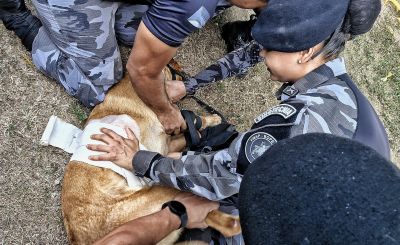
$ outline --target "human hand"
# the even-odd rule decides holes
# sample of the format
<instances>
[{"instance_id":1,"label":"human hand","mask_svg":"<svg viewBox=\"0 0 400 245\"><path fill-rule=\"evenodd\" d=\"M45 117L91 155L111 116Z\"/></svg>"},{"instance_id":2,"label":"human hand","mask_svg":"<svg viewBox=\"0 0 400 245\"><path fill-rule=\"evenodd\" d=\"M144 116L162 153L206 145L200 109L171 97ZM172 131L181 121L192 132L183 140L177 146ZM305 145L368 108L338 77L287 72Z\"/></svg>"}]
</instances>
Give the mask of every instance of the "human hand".
<instances>
[{"instance_id":1,"label":"human hand","mask_svg":"<svg viewBox=\"0 0 400 245\"><path fill-rule=\"evenodd\" d=\"M178 134L182 131L186 129L186 123L182 116L180 111L176 105L171 105L171 109L169 111L160 113L157 114L159 120L163 126L165 131L167 134L176 135Z\"/></svg>"},{"instance_id":2,"label":"human hand","mask_svg":"<svg viewBox=\"0 0 400 245\"><path fill-rule=\"evenodd\" d=\"M172 81L166 81L165 84L166 93L167 93L169 99L170 99L172 103L175 103L180 100L184 97L186 96L186 89L184 84L183 81L174 80Z\"/></svg>"},{"instance_id":3,"label":"human hand","mask_svg":"<svg viewBox=\"0 0 400 245\"><path fill-rule=\"evenodd\" d=\"M188 222L186 226L188 228L204 228L208 227L205 220L210 211L218 209L219 203L195 195L187 192L182 192L177 195L174 200L181 202L185 206L188 217Z\"/></svg>"},{"instance_id":4,"label":"human hand","mask_svg":"<svg viewBox=\"0 0 400 245\"><path fill-rule=\"evenodd\" d=\"M104 128L100 130L103 134L92 134L91 139L100 141L105 143L107 145L99 144L87 144L87 149L95 151L104 152L107 154L95 155L89 156L89 159L95 161L111 161L119 166L129 170L133 170L132 161L133 157L139 149L139 143L136 137L129 127L125 129L127 134L128 138L124 138L110 129Z\"/></svg>"}]
</instances>

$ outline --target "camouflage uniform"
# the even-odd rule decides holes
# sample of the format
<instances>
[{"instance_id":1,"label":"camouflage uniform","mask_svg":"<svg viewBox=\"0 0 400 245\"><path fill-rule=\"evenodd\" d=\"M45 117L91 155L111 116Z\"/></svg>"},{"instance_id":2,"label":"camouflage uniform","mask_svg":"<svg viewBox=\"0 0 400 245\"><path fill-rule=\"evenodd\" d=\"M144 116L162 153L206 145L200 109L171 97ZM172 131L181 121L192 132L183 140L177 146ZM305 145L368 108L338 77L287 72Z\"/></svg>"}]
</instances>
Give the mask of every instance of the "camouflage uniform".
<instances>
[{"instance_id":1,"label":"camouflage uniform","mask_svg":"<svg viewBox=\"0 0 400 245\"><path fill-rule=\"evenodd\" d=\"M352 138L357 126L357 102L353 92L345 82L334 76L345 71L343 66L335 66L335 74L330 67L331 63L327 63L293 84L284 84L276 95L282 100L280 104L271 108L256 118L252 129L247 132L239 134L228 148L206 154L197 154L191 151L178 160L163 157L156 153L144 151L139 151L133 160L136 174L149 177L158 183L189 191L212 200L221 200L238 193L241 180L246 167L273 144L282 139L293 137L297 135L315 132L329 133L348 138Z\"/></svg>"},{"instance_id":2,"label":"camouflage uniform","mask_svg":"<svg viewBox=\"0 0 400 245\"><path fill-rule=\"evenodd\" d=\"M188 78L185 82L186 91L188 95L193 95L197 89L208 85L211 83L233 76L238 76L240 77L246 75L251 67L255 66L255 65L260 62L264 60L258 53L263 49L256 41L251 41L251 42L238 49L231 52L226 55L215 63L203 70L193 77Z\"/></svg>"},{"instance_id":3,"label":"camouflage uniform","mask_svg":"<svg viewBox=\"0 0 400 245\"><path fill-rule=\"evenodd\" d=\"M32 59L37 68L49 76L60 82L69 94L77 98L86 106L93 106L104 100L105 94L110 87L121 79L123 75L123 68L117 41L127 45L132 45L139 24L143 16L150 7L146 5L131 5L122 3L97 0L32 0L33 4L43 25L34 41L32 49ZM217 0L215 14L230 5L224 0Z\"/></svg>"}]
</instances>

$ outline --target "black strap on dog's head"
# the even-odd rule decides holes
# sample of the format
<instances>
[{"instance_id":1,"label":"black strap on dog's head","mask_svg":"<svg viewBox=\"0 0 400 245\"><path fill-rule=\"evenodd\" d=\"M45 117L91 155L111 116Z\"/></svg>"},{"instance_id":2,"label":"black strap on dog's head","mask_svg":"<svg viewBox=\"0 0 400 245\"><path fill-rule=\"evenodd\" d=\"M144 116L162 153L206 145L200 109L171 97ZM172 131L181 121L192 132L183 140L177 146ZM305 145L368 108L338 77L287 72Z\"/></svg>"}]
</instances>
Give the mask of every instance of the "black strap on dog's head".
<instances>
[{"instance_id":1,"label":"black strap on dog's head","mask_svg":"<svg viewBox=\"0 0 400 245\"><path fill-rule=\"evenodd\" d=\"M238 133L233 125L226 122L222 122L221 124L211 127L208 127L201 132L201 137L199 136L198 131L202 126L201 118L193 113L195 112L185 110L181 110L182 115L185 120L187 124L188 130L184 134L189 150L193 151L202 152L207 152L211 151L220 150L229 147L229 144L234 140Z\"/></svg>"},{"instance_id":2,"label":"black strap on dog's head","mask_svg":"<svg viewBox=\"0 0 400 245\"><path fill-rule=\"evenodd\" d=\"M200 137L198 134L198 130L201 128L202 124L201 118L194 113L193 111L185 110L181 110L182 117L183 117L186 122L188 130L184 133L185 138L188 146L190 148L193 146L198 145L200 142Z\"/></svg>"}]
</instances>

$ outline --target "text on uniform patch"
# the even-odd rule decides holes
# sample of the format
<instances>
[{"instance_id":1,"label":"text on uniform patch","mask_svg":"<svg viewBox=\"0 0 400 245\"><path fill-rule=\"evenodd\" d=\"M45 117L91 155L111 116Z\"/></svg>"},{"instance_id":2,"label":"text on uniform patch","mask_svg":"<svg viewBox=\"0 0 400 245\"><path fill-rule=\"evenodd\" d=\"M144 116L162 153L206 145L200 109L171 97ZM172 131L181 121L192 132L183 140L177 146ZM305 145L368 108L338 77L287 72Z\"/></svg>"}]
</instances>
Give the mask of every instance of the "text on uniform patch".
<instances>
[{"instance_id":1,"label":"text on uniform patch","mask_svg":"<svg viewBox=\"0 0 400 245\"><path fill-rule=\"evenodd\" d=\"M272 115L279 115L286 119L295 114L297 111L294 107L288 104L281 104L271 108L267 111L264 112L254 119L254 123L258 123L264 119Z\"/></svg>"}]
</instances>

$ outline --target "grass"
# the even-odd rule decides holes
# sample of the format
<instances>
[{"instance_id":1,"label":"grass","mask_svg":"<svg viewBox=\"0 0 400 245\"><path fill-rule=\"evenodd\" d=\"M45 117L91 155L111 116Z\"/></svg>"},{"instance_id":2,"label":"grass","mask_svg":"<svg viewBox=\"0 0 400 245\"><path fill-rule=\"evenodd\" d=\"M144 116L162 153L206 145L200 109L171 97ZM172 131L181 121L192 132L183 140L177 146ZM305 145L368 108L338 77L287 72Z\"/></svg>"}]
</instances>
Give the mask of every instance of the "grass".
<instances>
[{"instance_id":1,"label":"grass","mask_svg":"<svg viewBox=\"0 0 400 245\"><path fill-rule=\"evenodd\" d=\"M17 129L15 122L11 122L8 126L7 130L6 131L7 135L9 136L14 135Z\"/></svg>"},{"instance_id":2,"label":"grass","mask_svg":"<svg viewBox=\"0 0 400 245\"><path fill-rule=\"evenodd\" d=\"M400 41L396 36L400 27L400 22L396 21L396 16L391 8L386 5L383 11L387 14L382 15L372 31L368 35L360 37L353 41L347 48L345 54L348 59L350 73L375 106L388 132L394 161L398 162L400 141L398 137L400 133L399 117L400 111Z\"/></svg>"},{"instance_id":3,"label":"grass","mask_svg":"<svg viewBox=\"0 0 400 245\"><path fill-rule=\"evenodd\" d=\"M83 124L86 119L88 118L88 114L87 114L79 103L75 103L71 105L70 106L70 112Z\"/></svg>"}]
</instances>

